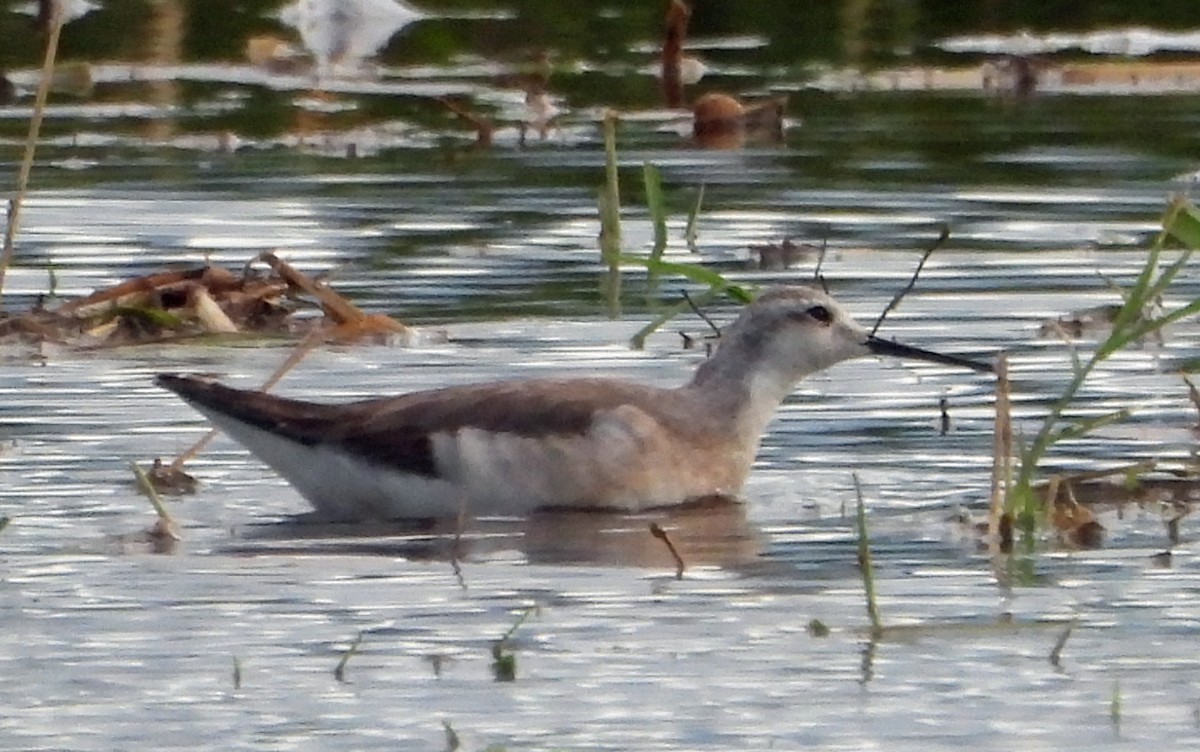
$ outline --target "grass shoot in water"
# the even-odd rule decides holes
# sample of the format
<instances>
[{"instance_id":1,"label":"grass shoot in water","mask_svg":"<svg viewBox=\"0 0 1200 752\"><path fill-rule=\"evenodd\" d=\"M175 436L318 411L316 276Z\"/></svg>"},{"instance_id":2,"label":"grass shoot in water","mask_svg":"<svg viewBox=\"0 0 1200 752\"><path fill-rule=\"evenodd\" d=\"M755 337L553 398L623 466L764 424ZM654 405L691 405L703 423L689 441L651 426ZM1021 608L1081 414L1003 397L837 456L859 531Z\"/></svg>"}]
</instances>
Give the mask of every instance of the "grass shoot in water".
<instances>
[{"instance_id":1,"label":"grass shoot in water","mask_svg":"<svg viewBox=\"0 0 1200 752\"><path fill-rule=\"evenodd\" d=\"M1130 413L1126 408L1061 427L1065 412L1095 368L1114 354L1177 321L1200 312L1200 298L1158 315L1149 314L1200 245L1200 210L1188 200L1178 197L1171 201L1163 217L1161 230L1152 244L1146 261L1133 285L1120 293L1125 301L1113 320L1111 331L1086 360L1075 359L1072 378L1051 408L1034 438L1021 452L1020 468L1006 498L1005 510L1027 534L1033 533L1046 510L1047 502L1042 501L1034 488L1035 475L1049 450L1060 441L1082 437L1103 426L1121 419ZM1163 267L1162 256L1170 241L1183 246L1174 261Z\"/></svg>"},{"instance_id":2,"label":"grass shoot in water","mask_svg":"<svg viewBox=\"0 0 1200 752\"><path fill-rule=\"evenodd\" d=\"M603 286L610 317L617 317L620 313L620 263L622 252L622 240L620 210L620 198L616 144L616 132L618 117L612 110L606 112L602 123L605 152L605 169L604 182L600 190L598 199L599 203L600 229L599 242L602 261L607 268Z\"/></svg>"},{"instance_id":3,"label":"grass shoot in water","mask_svg":"<svg viewBox=\"0 0 1200 752\"><path fill-rule=\"evenodd\" d=\"M335 679L339 682L346 683L345 670L351 657L357 653L364 637L364 633L360 631L347 649L343 654L335 669L334 674Z\"/></svg>"},{"instance_id":4,"label":"grass shoot in water","mask_svg":"<svg viewBox=\"0 0 1200 752\"><path fill-rule=\"evenodd\" d=\"M865 508L860 482L856 472L853 477L857 501L856 519L858 534L858 559L865 592L867 613L870 621L872 641L879 638L884 630L879 613L874 585L873 566Z\"/></svg>"},{"instance_id":5,"label":"grass shoot in water","mask_svg":"<svg viewBox=\"0 0 1200 752\"><path fill-rule=\"evenodd\" d=\"M653 244L650 254L650 259L656 261L660 259L667 245L666 209L663 193L661 171L657 166L648 162L643 165L643 180L647 207L653 227Z\"/></svg>"},{"instance_id":6,"label":"grass shoot in water","mask_svg":"<svg viewBox=\"0 0 1200 752\"><path fill-rule=\"evenodd\" d=\"M494 680L498 682L513 682L516 678L516 655L508 649L512 637L520 627L537 609L537 605L531 605L523 610L507 631L498 640L493 643L492 650L493 661L492 666Z\"/></svg>"}]
</instances>

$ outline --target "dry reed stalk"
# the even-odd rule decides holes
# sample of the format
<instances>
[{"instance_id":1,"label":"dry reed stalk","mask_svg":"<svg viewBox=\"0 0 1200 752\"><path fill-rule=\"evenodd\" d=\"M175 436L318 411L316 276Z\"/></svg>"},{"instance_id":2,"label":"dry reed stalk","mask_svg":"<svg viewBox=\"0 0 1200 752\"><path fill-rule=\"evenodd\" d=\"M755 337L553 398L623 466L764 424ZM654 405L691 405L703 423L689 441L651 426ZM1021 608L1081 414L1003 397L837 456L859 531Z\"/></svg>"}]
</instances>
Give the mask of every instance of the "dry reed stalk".
<instances>
[{"instance_id":1,"label":"dry reed stalk","mask_svg":"<svg viewBox=\"0 0 1200 752\"><path fill-rule=\"evenodd\" d=\"M51 84L61 29L64 22L61 8L55 2L51 11L50 28L45 55L26 142L15 191L9 203L8 219L5 231L3 249L0 253L0 298L1 302L6 272L12 260L15 240L41 126Z\"/></svg>"},{"instance_id":2,"label":"dry reed stalk","mask_svg":"<svg viewBox=\"0 0 1200 752\"><path fill-rule=\"evenodd\" d=\"M996 376L995 399L995 423L993 441L993 462L991 484L991 495L988 519L988 538L990 548L1000 544L1002 529L1001 519L1004 513L1005 501L1011 487L1012 453L1012 436L1010 390L1007 356L1002 354L997 357L995 369Z\"/></svg>"}]
</instances>

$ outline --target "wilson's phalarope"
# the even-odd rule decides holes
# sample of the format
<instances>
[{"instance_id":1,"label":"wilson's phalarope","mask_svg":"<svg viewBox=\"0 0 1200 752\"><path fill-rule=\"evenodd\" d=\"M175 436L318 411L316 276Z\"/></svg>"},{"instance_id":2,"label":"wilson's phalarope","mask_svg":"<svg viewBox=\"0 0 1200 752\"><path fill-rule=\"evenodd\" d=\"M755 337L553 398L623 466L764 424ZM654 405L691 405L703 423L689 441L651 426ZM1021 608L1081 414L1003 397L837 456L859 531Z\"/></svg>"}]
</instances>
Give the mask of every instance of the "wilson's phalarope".
<instances>
[{"instance_id":1,"label":"wilson's phalarope","mask_svg":"<svg viewBox=\"0 0 1200 752\"><path fill-rule=\"evenodd\" d=\"M702 497L737 495L748 473L769 420L799 379L844 360L874 354L912 358L988 372L986 364L907 346L870 335L826 294L811 289L795 287L770 289L755 300L723 334L718 349L683 387L663 388L599 378L515 380L440 389L338 405L317 404L228 387L194 377L160 374L158 384L175 392L289 481L326 518L341 520L388 519L482 515L520 515L545 507L635 510L679 504Z\"/></svg>"}]
</instances>

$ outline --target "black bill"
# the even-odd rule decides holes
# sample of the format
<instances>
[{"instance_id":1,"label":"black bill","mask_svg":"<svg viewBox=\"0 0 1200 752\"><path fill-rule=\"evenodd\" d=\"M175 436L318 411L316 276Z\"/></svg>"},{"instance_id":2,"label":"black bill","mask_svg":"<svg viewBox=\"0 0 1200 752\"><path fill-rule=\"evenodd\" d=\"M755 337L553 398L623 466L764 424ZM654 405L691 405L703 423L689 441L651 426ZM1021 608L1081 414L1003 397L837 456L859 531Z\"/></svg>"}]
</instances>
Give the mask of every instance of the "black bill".
<instances>
[{"instance_id":1,"label":"black bill","mask_svg":"<svg viewBox=\"0 0 1200 752\"><path fill-rule=\"evenodd\" d=\"M961 367L980 372L993 373L995 368L990 364L926 350L873 336L869 336L866 343L872 353L881 355L920 360L947 365Z\"/></svg>"}]
</instances>

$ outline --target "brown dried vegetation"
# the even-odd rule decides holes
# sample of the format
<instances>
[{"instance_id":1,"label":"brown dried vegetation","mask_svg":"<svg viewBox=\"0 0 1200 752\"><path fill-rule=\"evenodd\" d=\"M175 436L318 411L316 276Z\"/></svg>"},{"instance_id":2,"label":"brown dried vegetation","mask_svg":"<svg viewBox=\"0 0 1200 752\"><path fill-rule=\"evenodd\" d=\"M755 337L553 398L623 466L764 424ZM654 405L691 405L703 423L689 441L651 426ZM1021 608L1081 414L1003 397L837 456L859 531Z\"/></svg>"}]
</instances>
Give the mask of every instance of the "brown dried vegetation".
<instances>
[{"instance_id":1,"label":"brown dried vegetation","mask_svg":"<svg viewBox=\"0 0 1200 752\"><path fill-rule=\"evenodd\" d=\"M40 303L27 313L0 318L0 344L13 342L37 347L48 343L80 348L105 348L139 344L186 341L202 337L296 337L316 327L325 330L327 339L345 343L387 340L408 334L408 328L387 316L365 313L329 287L295 269L274 254L266 251L250 261L240 275L221 267L209 266L158 272L131 279L81 298L70 300L52 308ZM316 305L325 316L301 320L294 315ZM267 273L255 272L254 262L266 263Z\"/></svg>"}]
</instances>

